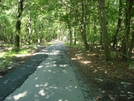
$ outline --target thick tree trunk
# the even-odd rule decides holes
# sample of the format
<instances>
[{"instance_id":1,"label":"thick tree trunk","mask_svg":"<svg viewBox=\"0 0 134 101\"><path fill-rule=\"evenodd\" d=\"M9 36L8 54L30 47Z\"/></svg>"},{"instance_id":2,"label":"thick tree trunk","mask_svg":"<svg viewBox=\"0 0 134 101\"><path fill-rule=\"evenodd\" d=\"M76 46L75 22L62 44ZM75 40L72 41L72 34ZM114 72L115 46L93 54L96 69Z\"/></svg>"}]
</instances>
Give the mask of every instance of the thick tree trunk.
<instances>
[{"instance_id":1,"label":"thick tree trunk","mask_svg":"<svg viewBox=\"0 0 134 101\"><path fill-rule=\"evenodd\" d=\"M81 3L82 5L82 14L81 27L80 29L82 38L84 42L85 49L88 50L89 50L89 46L87 40L87 35L86 37L87 31L86 33L87 21L87 10L86 12L87 8L87 1L85 0L80 1L83 3Z\"/></svg>"},{"instance_id":2,"label":"thick tree trunk","mask_svg":"<svg viewBox=\"0 0 134 101\"><path fill-rule=\"evenodd\" d=\"M21 24L21 17L23 10L23 4L24 0L20 0L19 2L18 0L18 13L16 25L16 29L15 42L15 50L18 51L20 50L20 38Z\"/></svg>"},{"instance_id":3,"label":"thick tree trunk","mask_svg":"<svg viewBox=\"0 0 134 101\"><path fill-rule=\"evenodd\" d=\"M16 25L16 29L15 42L15 47L16 51L19 51L20 49L20 30L21 22L18 18Z\"/></svg>"},{"instance_id":4,"label":"thick tree trunk","mask_svg":"<svg viewBox=\"0 0 134 101\"><path fill-rule=\"evenodd\" d=\"M100 16L99 14L100 18L100 23L102 32L103 42L104 48L106 59L107 61L111 60L111 56L109 48L109 44L107 31L106 24L106 19L105 6L105 0L99 0L99 10L100 8L99 12Z\"/></svg>"}]
</instances>

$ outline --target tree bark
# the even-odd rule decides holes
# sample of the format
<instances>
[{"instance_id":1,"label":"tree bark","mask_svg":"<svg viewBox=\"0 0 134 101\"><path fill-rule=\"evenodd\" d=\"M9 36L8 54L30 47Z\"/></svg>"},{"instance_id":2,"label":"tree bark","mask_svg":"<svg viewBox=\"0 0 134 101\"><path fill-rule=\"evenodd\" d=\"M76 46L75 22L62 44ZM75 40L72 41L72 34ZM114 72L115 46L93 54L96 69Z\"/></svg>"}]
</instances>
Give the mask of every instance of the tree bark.
<instances>
[{"instance_id":1,"label":"tree bark","mask_svg":"<svg viewBox=\"0 0 134 101\"><path fill-rule=\"evenodd\" d=\"M105 5L105 0L99 0L99 10L100 8L99 12L100 16L99 14L100 19L100 23L102 32L103 42L104 48L106 59L107 61L111 60L111 56L109 46L108 36L107 32L106 19Z\"/></svg>"},{"instance_id":2,"label":"tree bark","mask_svg":"<svg viewBox=\"0 0 134 101\"><path fill-rule=\"evenodd\" d=\"M80 30L81 32L82 38L84 42L85 49L88 50L89 50L89 46L87 42L87 38L86 34L87 34L86 30L87 24L87 10L86 12L87 8L87 0L82 0L81 3L82 1L81 5L82 3L82 13L81 26Z\"/></svg>"},{"instance_id":3,"label":"tree bark","mask_svg":"<svg viewBox=\"0 0 134 101\"><path fill-rule=\"evenodd\" d=\"M31 41L30 37L31 33L31 19L29 15L28 20L27 27L28 31L27 40L28 44L32 43L29 41Z\"/></svg>"},{"instance_id":4,"label":"tree bark","mask_svg":"<svg viewBox=\"0 0 134 101\"><path fill-rule=\"evenodd\" d=\"M18 13L16 25L16 29L15 42L15 50L18 51L20 50L20 38L21 24L21 18L23 10L23 6L24 0L19 0L18 3Z\"/></svg>"},{"instance_id":5,"label":"tree bark","mask_svg":"<svg viewBox=\"0 0 134 101\"><path fill-rule=\"evenodd\" d=\"M119 15L118 13L119 18L118 19L116 32L114 36L113 37L113 47L116 47L117 45L117 40L118 34L120 30L122 19L121 18L122 14L121 10L122 12L122 0L119 0Z\"/></svg>"},{"instance_id":6,"label":"tree bark","mask_svg":"<svg viewBox=\"0 0 134 101\"><path fill-rule=\"evenodd\" d=\"M77 36L75 30L74 32L74 45L76 45L77 40Z\"/></svg>"},{"instance_id":7,"label":"tree bark","mask_svg":"<svg viewBox=\"0 0 134 101\"><path fill-rule=\"evenodd\" d=\"M127 5L126 9L126 13L125 24L125 31L124 38L122 44L122 48L123 58L127 60L129 60L130 59L129 54L129 43L130 29L130 25L131 13L130 15L133 4L133 1L129 0L126 1L126 7Z\"/></svg>"},{"instance_id":8,"label":"tree bark","mask_svg":"<svg viewBox=\"0 0 134 101\"><path fill-rule=\"evenodd\" d=\"M130 47L129 52L129 56L131 59L132 55L132 51L134 47L134 27L133 25L132 37Z\"/></svg>"},{"instance_id":9,"label":"tree bark","mask_svg":"<svg viewBox=\"0 0 134 101\"><path fill-rule=\"evenodd\" d=\"M72 38L72 32L70 24L68 23L69 32L70 40L70 45L72 45L73 39L72 40L73 36Z\"/></svg>"}]
</instances>

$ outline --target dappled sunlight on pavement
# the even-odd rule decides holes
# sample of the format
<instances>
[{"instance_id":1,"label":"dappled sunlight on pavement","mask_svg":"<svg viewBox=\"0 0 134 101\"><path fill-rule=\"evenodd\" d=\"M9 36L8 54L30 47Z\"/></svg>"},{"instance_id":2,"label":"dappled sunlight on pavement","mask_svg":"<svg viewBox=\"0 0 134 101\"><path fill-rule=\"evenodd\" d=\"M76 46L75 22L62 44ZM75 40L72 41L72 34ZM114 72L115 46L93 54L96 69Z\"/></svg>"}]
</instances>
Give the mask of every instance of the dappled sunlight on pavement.
<instances>
[{"instance_id":1,"label":"dappled sunlight on pavement","mask_svg":"<svg viewBox=\"0 0 134 101\"><path fill-rule=\"evenodd\" d=\"M48 55L47 59L42 62L37 68L35 72L31 75L29 77L23 84L20 88L17 89L4 100L5 101L86 101L84 95L73 71L72 65L70 62L70 60L64 50L55 50L57 48L54 48L54 50L50 50L49 49L41 51L46 53ZM92 101L94 100L89 100Z\"/></svg>"}]
</instances>

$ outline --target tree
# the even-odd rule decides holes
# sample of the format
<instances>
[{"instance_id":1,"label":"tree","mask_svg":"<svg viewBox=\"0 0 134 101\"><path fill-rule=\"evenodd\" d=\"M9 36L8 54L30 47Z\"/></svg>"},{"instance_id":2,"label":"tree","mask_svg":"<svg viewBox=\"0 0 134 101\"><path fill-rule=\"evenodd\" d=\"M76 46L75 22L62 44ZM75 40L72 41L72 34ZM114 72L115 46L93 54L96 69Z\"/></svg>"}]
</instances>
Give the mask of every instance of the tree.
<instances>
[{"instance_id":1,"label":"tree","mask_svg":"<svg viewBox=\"0 0 134 101\"><path fill-rule=\"evenodd\" d=\"M126 12L125 10L126 13L125 18L126 16L125 21L125 31L123 40L122 44L122 48L123 58L127 60L131 59L130 58L129 55L130 57L129 52L133 51L129 49L131 49L130 46L129 42L130 34L130 29L131 23L130 23L132 15L131 13L132 11L132 7L134 3L134 1L132 0L127 0L126 3Z\"/></svg>"},{"instance_id":2,"label":"tree","mask_svg":"<svg viewBox=\"0 0 134 101\"><path fill-rule=\"evenodd\" d=\"M118 18L116 31L114 36L113 37L113 47L116 47L117 46L117 42L118 34L119 33L121 29L122 17L122 10L123 6L122 8L123 4L122 6L122 0L119 0L119 5Z\"/></svg>"},{"instance_id":3,"label":"tree","mask_svg":"<svg viewBox=\"0 0 134 101\"><path fill-rule=\"evenodd\" d=\"M81 21L80 30L82 38L84 42L85 49L88 50L89 50L89 46L87 42L87 36L86 38L87 33L87 29L86 31L87 25L87 2L88 4L87 0L81 0L82 12Z\"/></svg>"},{"instance_id":4,"label":"tree","mask_svg":"<svg viewBox=\"0 0 134 101\"><path fill-rule=\"evenodd\" d=\"M74 33L74 36L72 34L71 27L76 28L74 29L78 29L79 28L81 39L82 37L82 43L84 44L84 48L87 50L89 50L89 47L87 39L87 30L88 18L87 20L88 12L88 4L87 0L71 0L66 3L69 5L66 5L63 1L64 6L65 4L66 6L69 10L71 12L67 13L66 11L66 19L64 21L68 23L68 27L70 32L70 42L72 45L72 38L73 40L72 36L74 37L74 43L76 42L76 33Z\"/></svg>"},{"instance_id":5,"label":"tree","mask_svg":"<svg viewBox=\"0 0 134 101\"><path fill-rule=\"evenodd\" d=\"M15 50L18 51L20 50L20 37L21 31L20 33L21 29L21 18L22 14L24 7L23 9L24 0L19 0L18 3L18 12L16 25L16 29L15 42Z\"/></svg>"},{"instance_id":6,"label":"tree","mask_svg":"<svg viewBox=\"0 0 134 101\"><path fill-rule=\"evenodd\" d=\"M57 38L61 40L65 37L68 39L65 41L71 44L76 44L83 45L86 50L90 49L89 48L89 44L97 44L102 42L102 45L104 48L107 61L111 59L110 52L110 48L111 44L115 50L117 45L122 47L123 58L131 58L132 53L134 36L133 33L133 20L132 20L134 12L133 8L134 0L128 0L124 1L120 0L89 0L91 1L85 0L31 0L33 1L25 0L12 1L10 0L1 0L0 5L0 41L10 43L14 42L14 45L17 51L20 49L20 42L22 45L27 44L34 43L38 44L43 42L50 41L53 39ZM125 14L127 16L122 16ZM99 9L96 8L99 6Z\"/></svg>"},{"instance_id":7,"label":"tree","mask_svg":"<svg viewBox=\"0 0 134 101\"><path fill-rule=\"evenodd\" d=\"M104 49L106 58L107 61L111 60L111 56L109 48L109 43L108 39L109 41L107 31L106 21L106 17L105 4L105 0L99 0L99 10L100 24L102 32L103 42Z\"/></svg>"}]
</instances>

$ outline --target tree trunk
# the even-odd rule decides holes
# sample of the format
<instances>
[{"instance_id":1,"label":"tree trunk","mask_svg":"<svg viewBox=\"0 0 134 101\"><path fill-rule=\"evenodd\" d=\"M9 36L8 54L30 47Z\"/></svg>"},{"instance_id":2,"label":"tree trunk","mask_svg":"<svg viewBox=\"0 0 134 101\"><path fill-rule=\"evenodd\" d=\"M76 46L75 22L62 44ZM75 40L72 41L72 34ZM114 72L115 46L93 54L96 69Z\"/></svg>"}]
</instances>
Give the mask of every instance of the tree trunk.
<instances>
[{"instance_id":1,"label":"tree trunk","mask_svg":"<svg viewBox=\"0 0 134 101\"><path fill-rule=\"evenodd\" d=\"M81 26L80 30L81 32L82 38L84 42L85 49L88 50L89 50L89 46L87 42L87 38L86 34L87 34L86 30L87 24L87 10L86 12L87 8L87 0L82 0L82 13Z\"/></svg>"},{"instance_id":2,"label":"tree trunk","mask_svg":"<svg viewBox=\"0 0 134 101\"><path fill-rule=\"evenodd\" d=\"M20 50L20 38L21 24L21 17L23 10L23 4L24 0L20 0L19 2L18 0L18 13L16 25L16 29L15 42L15 50L18 51Z\"/></svg>"},{"instance_id":3,"label":"tree trunk","mask_svg":"<svg viewBox=\"0 0 134 101\"><path fill-rule=\"evenodd\" d=\"M119 0L119 13L118 17L119 15L117 26L116 32L114 36L113 37L113 47L116 47L117 45L117 40L118 34L120 30L122 19L121 18L122 14L121 10L122 12L122 0Z\"/></svg>"},{"instance_id":4,"label":"tree trunk","mask_svg":"<svg viewBox=\"0 0 134 101\"><path fill-rule=\"evenodd\" d=\"M31 39L29 38L31 38L30 34L31 35L32 28L31 30L31 19L30 14L29 14L27 26L28 32L27 41L29 45L31 42L30 43Z\"/></svg>"},{"instance_id":5,"label":"tree trunk","mask_svg":"<svg viewBox=\"0 0 134 101\"><path fill-rule=\"evenodd\" d=\"M76 45L77 37L75 30L74 33L74 45Z\"/></svg>"},{"instance_id":6,"label":"tree trunk","mask_svg":"<svg viewBox=\"0 0 134 101\"><path fill-rule=\"evenodd\" d=\"M131 42L129 52L129 56L131 59L132 55L132 51L134 47L134 27L133 25L133 29Z\"/></svg>"},{"instance_id":7,"label":"tree trunk","mask_svg":"<svg viewBox=\"0 0 134 101\"><path fill-rule=\"evenodd\" d=\"M94 18L94 30L93 41L93 45L96 40L95 38L97 33L96 22L95 18L96 19L95 15Z\"/></svg>"},{"instance_id":8,"label":"tree trunk","mask_svg":"<svg viewBox=\"0 0 134 101\"><path fill-rule=\"evenodd\" d=\"M103 42L104 48L106 59L107 61L111 60L111 56L109 48L109 44L107 31L106 24L106 19L105 6L105 0L99 0L99 10L100 8L99 12L100 16L99 14L100 19L100 23L102 32Z\"/></svg>"},{"instance_id":9,"label":"tree trunk","mask_svg":"<svg viewBox=\"0 0 134 101\"><path fill-rule=\"evenodd\" d=\"M73 41L72 37L73 39L72 34L71 26L68 20L68 24L69 34L70 40L69 38L70 44L71 46Z\"/></svg>"},{"instance_id":10,"label":"tree trunk","mask_svg":"<svg viewBox=\"0 0 134 101\"><path fill-rule=\"evenodd\" d=\"M125 26L125 31L124 38L122 44L122 49L123 57L124 59L129 60L130 59L129 54L129 41L130 29L130 25L131 13L130 15L133 4L133 1L129 0L126 1L126 7L127 5L126 9L126 13Z\"/></svg>"},{"instance_id":11,"label":"tree trunk","mask_svg":"<svg viewBox=\"0 0 134 101\"><path fill-rule=\"evenodd\" d=\"M15 42L15 50L18 51L20 50L20 30L21 22L18 18L16 25L16 29Z\"/></svg>"}]
</instances>

